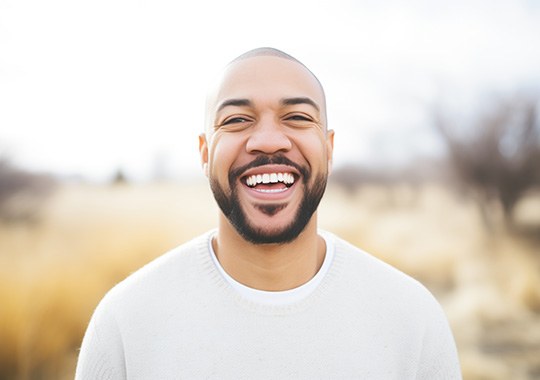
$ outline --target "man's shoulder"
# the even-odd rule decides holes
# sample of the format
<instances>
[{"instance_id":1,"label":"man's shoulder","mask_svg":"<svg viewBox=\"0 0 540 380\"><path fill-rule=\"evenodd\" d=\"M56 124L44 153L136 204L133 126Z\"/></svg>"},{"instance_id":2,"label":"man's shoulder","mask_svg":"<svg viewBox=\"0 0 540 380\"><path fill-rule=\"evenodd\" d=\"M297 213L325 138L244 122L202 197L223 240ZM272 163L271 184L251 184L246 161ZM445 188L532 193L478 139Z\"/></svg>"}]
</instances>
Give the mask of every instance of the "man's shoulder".
<instances>
[{"instance_id":1,"label":"man's shoulder","mask_svg":"<svg viewBox=\"0 0 540 380\"><path fill-rule=\"evenodd\" d=\"M168 289L181 289L189 284L194 278L198 276L200 271L204 270L205 252L208 252L208 243L212 232L210 231L178 246L165 253L153 260L131 274L114 286L106 295L101 303L109 303L122 304L127 300L135 298L143 299L147 294L149 297L164 296Z\"/></svg>"},{"instance_id":2,"label":"man's shoulder","mask_svg":"<svg viewBox=\"0 0 540 380\"><path fill-rule=\"evenodd\" d=\"M341 238L334 236L335 256L336 265L341 266L342 275L343 279L347 281L350 286L356 287L358 292L385 297L394 297L398 296L413 302L426 303L431 303L436 302L430 291L420 282L408 274Z\"/></svg>"},{"instance_id":3,"label":"man's shoulder","mask_svg":"<svg viewBox=\"0 0 540 380\"><path fill-rule=\"evenodd\" d=\"M181 272L190 270L190 265L194 264L200 261L202 255L207 252L209 239L211 232L208 232L199 236L172 249L153 260L126 278L123 282L126 283L142 281L148 279L150 280L170 273L175 276Z\"/></svg>"}]
</instances>

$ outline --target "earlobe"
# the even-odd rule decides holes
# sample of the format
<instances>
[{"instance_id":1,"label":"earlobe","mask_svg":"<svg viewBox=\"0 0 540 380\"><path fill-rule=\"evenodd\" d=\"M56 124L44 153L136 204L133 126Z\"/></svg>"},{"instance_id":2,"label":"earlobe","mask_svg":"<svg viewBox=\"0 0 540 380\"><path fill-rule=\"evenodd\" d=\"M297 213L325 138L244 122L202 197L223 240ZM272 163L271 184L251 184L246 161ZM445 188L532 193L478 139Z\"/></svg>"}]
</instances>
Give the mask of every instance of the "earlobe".
<instances>
[{"instance_id":1,"label":"earlobe","mask_svg":"<svg viewBox=\"0 0 540 380\"><path fill-rule=\"evenodd\" d=\"M199 150L201 162L204 174L208 177L208 148L206 136L204 133L199 135Z\"/></svg>"}]
</instances>

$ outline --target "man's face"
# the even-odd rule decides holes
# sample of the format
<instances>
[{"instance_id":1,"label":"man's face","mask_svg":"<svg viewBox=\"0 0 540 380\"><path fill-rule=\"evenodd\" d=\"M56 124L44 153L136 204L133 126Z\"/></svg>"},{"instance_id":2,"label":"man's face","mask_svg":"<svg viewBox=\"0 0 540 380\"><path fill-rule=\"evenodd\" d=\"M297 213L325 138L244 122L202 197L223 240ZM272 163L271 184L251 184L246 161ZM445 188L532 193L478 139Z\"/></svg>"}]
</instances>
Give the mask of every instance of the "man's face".
<instances>
[{"instance_id":1,"label":"man's face","mask_svg":"<svg viewBox=\"0 0 540 380\"><path fill-rule=\"evenodd\" d=\"M229 66L214 97L210 98L207 110L208 125L206 136L201 136L200 151L214 196L224 216L243 238L255 244L282 243L294 240L303 230L312 217L324 192L330 165L333 145L333 132L326 129L326 115L324 95L319 84L309 71L296 62L282 58L270 56L258 56L236 62Z\"/></svg>"}]
</instances>

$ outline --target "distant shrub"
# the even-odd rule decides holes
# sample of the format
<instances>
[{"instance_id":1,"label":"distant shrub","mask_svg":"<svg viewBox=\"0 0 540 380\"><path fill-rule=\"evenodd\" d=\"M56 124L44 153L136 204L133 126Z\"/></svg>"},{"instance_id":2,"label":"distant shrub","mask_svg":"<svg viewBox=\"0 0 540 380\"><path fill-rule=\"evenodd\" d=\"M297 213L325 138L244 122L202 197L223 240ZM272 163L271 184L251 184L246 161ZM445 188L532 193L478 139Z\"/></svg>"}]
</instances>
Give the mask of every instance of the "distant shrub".
<instances>
[{"instance_id":1,"label":"distant shrub","mask_svg":"<svg viewBox=\"0 0 540 380\"><path fill-rule=\"evenodd\" d=\"M447 147L450 164L461 187L474 197L479 207L485 223L488 228L494 227L493 204L497 204L502 211L507 226L514 229L514 209L520 199L530 190L540 186L540 139L539 98L521 96L513 98L503 98L491 103L487 112L478 112L472 124L460 123L440 110L435 111L434 125Z\"/></svg>"},{"instance_id":2,"label":"distant shrub","mask_svg":"<svg viewBox=\"0 0 540 380\"><path fill-rule=\"evenodd\" d=\"M0 158L0 221L7 223L35 221L40 204L46 195L50 194L54 187L54 181L50 176L26 172L15 167L6 158Z\"/></svg>"}]
</instances>

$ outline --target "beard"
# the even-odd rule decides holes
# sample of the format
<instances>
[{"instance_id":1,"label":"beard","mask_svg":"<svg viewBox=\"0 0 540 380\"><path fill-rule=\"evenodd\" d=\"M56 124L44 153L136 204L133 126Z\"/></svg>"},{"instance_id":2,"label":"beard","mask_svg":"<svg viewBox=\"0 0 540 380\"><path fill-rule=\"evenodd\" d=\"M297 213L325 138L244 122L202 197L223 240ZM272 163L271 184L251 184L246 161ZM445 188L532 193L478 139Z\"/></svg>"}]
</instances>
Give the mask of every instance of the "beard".
<instances>
[{"instance_id":1,"label":"beard","mask_svg":"<svg viewBox=\"0 0 540 380\"><path fill-rule=\"evenodd\" d=\"M247 241L254 244L281 244L293 241L303 231L318 207L326 188L327 180L327 173L318 175L312 185L308 186L311 175L309 170L294 163L285 157L281 156L270 157L266 156L259 156L252 162L229 173L230 194L228 194L214 177L210 175L210 186L218 206L239 234ZM241 206L237 190L238 178L248 169L268 164L283 164L295 167L301 173L304 190L304 194L295 216L289 225L268 230L251 224ZM276 215L285 205L267 205L258 207L260 211L270 216Z\"/></svg>"}]
</instances>

